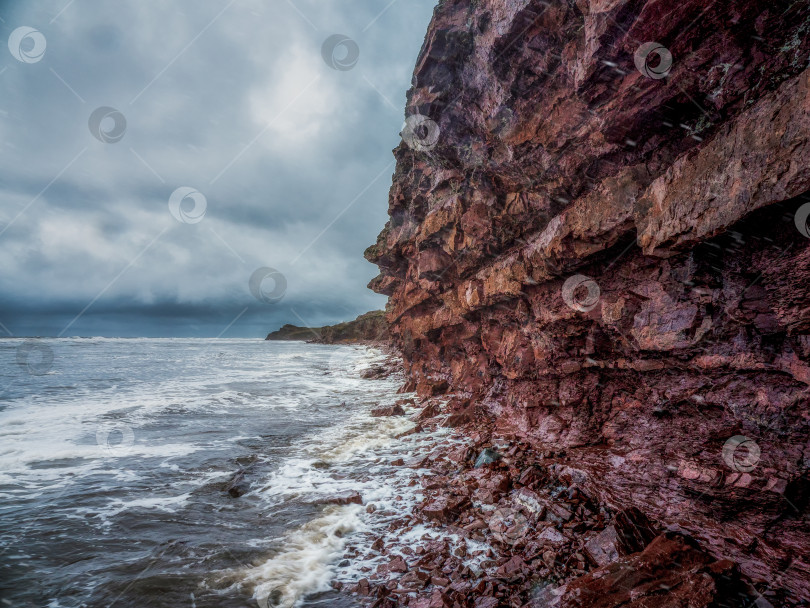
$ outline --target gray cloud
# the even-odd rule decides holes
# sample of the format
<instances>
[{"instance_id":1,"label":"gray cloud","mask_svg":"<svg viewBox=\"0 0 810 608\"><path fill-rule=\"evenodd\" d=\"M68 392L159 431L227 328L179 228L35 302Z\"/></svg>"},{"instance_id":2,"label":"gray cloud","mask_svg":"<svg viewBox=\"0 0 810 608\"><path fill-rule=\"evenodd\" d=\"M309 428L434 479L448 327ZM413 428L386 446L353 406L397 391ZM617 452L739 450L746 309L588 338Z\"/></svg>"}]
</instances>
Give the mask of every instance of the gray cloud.
<instances>
[{"instance_id":1,"label":"gray cloud","mask_svg":"<svg viewBox=\"0 0 810 608\"><path fill-rule=\"evenodd\" d=\"M218 335L241 310L248 309L226 336L258 336L283 322L335 323L385 303L364 287L377 270L361 257L385 221L392 164L391 149L397 145L410 73L432 11L433 0L386 3L356 0L340 5L309 0L211 0L192 3L146 3L129 0L106 4L61 0L13 4L0 10L0 29L6 40L14 29L25 24L43 32L48 50L38 63L20 63L6 50L0 62L0 156L0 321L15 335L55 335L96 297L94 304L64 335ZM288 279L288 291L279 305L261 305L249 294L248 278L261 266L277 267ZM179 186L196 187L207 199L206 216L197 224L179 224L168 211L167 198ZM331 69L321 58L321 42L336 32L353 38L361 49L357 65L347 72ZM126 116L127 128L121 142L105 144L93 137L87 124L91 113L99 106L111 106Z\"/></svg>"}]
</instances>

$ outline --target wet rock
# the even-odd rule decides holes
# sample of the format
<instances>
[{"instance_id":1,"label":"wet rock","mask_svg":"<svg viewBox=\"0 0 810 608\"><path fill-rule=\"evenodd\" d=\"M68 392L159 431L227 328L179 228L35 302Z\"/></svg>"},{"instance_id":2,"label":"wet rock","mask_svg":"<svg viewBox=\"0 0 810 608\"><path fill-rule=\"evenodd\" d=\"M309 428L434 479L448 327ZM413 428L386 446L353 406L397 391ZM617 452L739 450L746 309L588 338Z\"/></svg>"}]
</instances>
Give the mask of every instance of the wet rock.
<instances>
[{"instance_id":1,"label":"wet rock","mask_svg":"<svg viewBox=\"0 0 810 608\"><path fill-rule=\"evenodd\" d=\"M370 584L368 578L361 578L358 582L353 591L361 595L366 596L370 595L371 591Z\"/></svg>"},{"instance_id":2,"label":"wet rock","mask_svg":"<svg viewBox=\"0 0 810 608\"><path fill-rule=\"evenodd\" d=\"M426 517L433 520L444 523L449 523L455 520L463 509L469 506L470 502L468 498L464 497L440 496L436 498L428 501L421 509L422 514Z\"/></svg>"},{"instance_id":3,"label":"wet rock","mask_svg":"<svg viewBox=\"0 0 810 608\"><path fill-rule=\"evenodd\" d=\"M425 456L426 457L416 458L406 462L406 466L414 469L418 469L427 467L431 461L429 457Z\"/></svg>"},{"instance_id":4,"label":"wet rock","mask_svg":"<svg viewBox=\"0 0 810 608\"><path fill-rule=\"evenodd\" d=\"M517 490L513 497L513 501L517 504L523 507L529 512L538 518L542 518L545 514L545 500L540 497L537 493L524 487ZM522 474L521 479L525 478Z\"/></svg>"},{"instance_id":5,"label":"wet rock","mask_svg":"<svg viewBox=\"0 0 810 608\"><path fill-rule=\"evenodd\" d=\"M522 569L525 567L525 563L520 556L514 555L508 561L499 567L496 572L496 576L509 579L521 573Z\"/></svg>"},{"instance_id":6,"label":"wet rock","mask_svg":"<svg viewBox=\"0 0 810 608\"><path fill-rule=\"evenodd\" d=\"M536 466L531 466L523 470L518 480L519 483L530 488L546 480L546 475L543 470Z\"/></svg>"},{"instance_id":7,"label":"wet rock","mask_svg":"<svg viewBox=\"0 0 810 608\"><path fill-rule=\"evenodd\" d=\"M435 590L432 595L428 604L428 608L453 608L453 603L449 596L439 590Z\"/></svg>"},{"instance_id":8,"label":"wet rock","mask_svg":"<svg viewBox=\"0 0 810 608\"><path fill-rule=\"evenodd\" d=\"M441 422L440 426L446 428L454 428L463 426L472 423L475 419L475 413L472 407L465 410L447 415Z\"/></svg>"},{"instance_id":9,"label":"wet rock","mask_svg":"<svg viewBox=\"0 0 810 608\"><path fill-rule=\"evenodd\" d=\"M558 523L566 522L570 521L573 516L573 511L566 506L555 501L546 501L547 508L546 515L546 520Z\"/></svg>"},{"instance_id":10,"label":"wet rock","mask_svg":"<svg viewBox=\"0 0 810 608\"><path fill-rule=\"evenodd\" d=\"M322 504L334 504L338 505L357 504L359 505L363 503L362 497L358 492L354 491L345 492L329 496L318 501Z\"/></svg>"},{"instance_id":11,"label":"wet rock","mask_svg":"<svg viewBox=\"0 0 810 608\"><path fill-rule=\"evenodd\" d=\"M519 541L526 536L529 530L529 523L525 516L519 512L507 507L500 507L490 514L487 523L495 538L501 542L511 544Z\"/></svg>"},{"instance_id":12,"label":"wet rock","mask_svg":"<svg viewBox=\"0 0 810 608\"><path fill-rule=\"evenodd\" d=\"M562 545L567 541L566 537L562 535L559 531L552 527L548 527L543 530L538 536L538 540L547 542L552 545Z\"/></svg>"},{"instance_id":13,"label":"wet rock","mask_svg":"<svg viewBox=\"0 0 810 608\"><path fill-rule=\"evenodd\" d=\"M419 576L420 573L412 571L407 573L399 579L398 583L400 586L409 590L418 589L422 589L427 585L428 581Z\"/></svg>"},{"instance_id":14,"label":"wet rock","mask_svg":"<svg viewBox=\"0 0 810 608\"><path fill-rule=\"evenodd\" d=\"M392 370L384 366L380 365L373 365L366 369L361 372L361 377L365 379L380 379L388 377L392 372Z\"/></svg>"},{"instance_id":15,"label":"wet rock","mask_svg":"<svg viewBox=\"0 0 810 608\"><path fill-rule=\"evenodd\" d=\"M640 551L658 534L652 524L641 511L636 508L630 508L617 513L614 522L593 538L585 543L584 550L594 563L600 566L610 563L623 556Z\"/></svg>"},{"instance_id":16,"label":"wet rock","mask_svg":"<svg viewBox=\"0 0 810 608\"><path fill-rule=\"evenodd\" d=\"M226 484L224 489L231 497L235 498L240 497L249 491L250 486L249 482L245 479L245 470L241 470L236 473L233 476Z\"/></svg>"},{"instance_id":17,"label":"wet rock","mask_svg":"<svg viewBox=\"0 0 810 608\"><path fill-rule=\"evenodd\" d=\"M438 403L433 402L429 402L416 416L414 419L415 421L420 422L426 421L436 417L441 413L441 409Z\"/></svg>"},{"instance_id":18,"label":"wet rock","mask_svg":"<svg viewBox=\"0 0 810 608\"><path fill-rule=\"evenodd\" d=\"M386 575L390 573L404 573L408 571L408 567L407 564L401 556L395 556L393 559L386 563L380 564L377 569L377 574Z\"/></svg>"},{"instance_id":19,"label":"wet rock","mask_svg":"<svg viewBox=\"0 0 810 608\"><path fill-rule=\"evenodd\" d=\"M495 450L490 448L486 448L480 452L475 461L474 467L477 468L496 462L503 457Z\"/></svg>"},{"instance_id":20,"label":"wet rock","mask_svg":"<svg viewBox=\"0 0 810 608\"><path fill-rule=\"evenodd\" d=\"M405 411L401 405L395 404L396 405L372 409L370 413L371 416L376 417L403 416L407 413Z\"/></svg>"},{"instance_id":21,"label":"wet rock","mask_svg":"<svg viewBox=\"0 0 810 608\"><path fill-rule=\"evenodd\" d=\"M756 598L749 595L747 586L741 581L738 569L728 560L717 561L699 547L693 539L677 533L667 533L655 538L645 550L620 559L612 564L600 568L559 588L547 588L528 604L534 608L548 607L571 608L612 608L622 606L639 606L707 608L718 605L740 608L753 605Z\"/></svg>"}]
</instances>

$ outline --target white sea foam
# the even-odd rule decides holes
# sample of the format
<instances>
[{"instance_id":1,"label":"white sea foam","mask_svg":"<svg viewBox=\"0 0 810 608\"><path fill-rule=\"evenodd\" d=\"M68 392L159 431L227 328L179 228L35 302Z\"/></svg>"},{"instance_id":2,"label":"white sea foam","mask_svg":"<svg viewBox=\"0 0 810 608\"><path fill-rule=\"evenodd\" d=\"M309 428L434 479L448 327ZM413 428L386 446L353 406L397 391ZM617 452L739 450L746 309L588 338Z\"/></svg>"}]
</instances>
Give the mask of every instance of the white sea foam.
<instances>
[{"instance_id":1,"label":"white sea foam","mask_svg":"<svg viewBox=\"0 0 810 608\"><path fill-rule=\"evenodd\" d=\"M9 501L64 494L61 518L82 522L89 521L104 534L116 516L144 511L144 517L181 511L201 495L221 497L220 489L205 487L233 475L233 460L224 462L227 468L186 475L187 463L207 463L220 450L232 459L232 445L268 446L268 455L257 454L260 464L287 455L243 500L261 504L271 516L277 506L298 501L317 505L334 494L355 489L378 510L367 514L364 505L324 506L315 519L287 532L283 539L259 538L244 543L262 550L272 543L277 548L261 565L232 573L264 601L280 588L281 598L297 600L312 592L327 589L347 542L359 543L416 503L419 487L407 484L418 471L389 465L393 458L408 456L433 440L423 435L412 435L406 443L393 438L414 426L406 417L371 418L369 409L391 404L403 395L394 394L401 379L365 380L361 371L386 359L377 350L361 347L309 345L305 348L241 340L213 341L83 338L49 342L56 354L54 372L47 377L21 378L21 382L40 383L20 397L6 399L0 412L0 484L6 486L0 498ZM324 429L323 418L311 426L317 429L287 445L276 427L269 432L280 441L268 443L253 423L278 418L305 430L315 409L323 416L334 415L334 423ZM163 487L144 486L143 480L157 469L171 481ZM73 484L78 493L89 487L88 502L70 500ZM63 353L77 353L82 362L70 361ZM140 360L127 354L137 344ZM110 447L99 446L100 437L109 439ZM119 430L110 434L98 433L99 428ZM224 433L215 425L232 423ZM235 347L245 356L233 357ZM119 432L124 426L133 434Z\"/></svg>"},{"instance_id":2,"label":"white sea foam","mask_svg":"<svg viewBox=\"0 0 810 608\"><path fill-rule=\"evenodd\" d=\"M180 494L182 495L162 497L149 496L127 500L115 499L108 502L107 506L99 508L90 509L84 508L75 509L75 514L98 518L103 524L108 525L111 518L123 512L135 509L154 510L173 513L186 504L192 493Z\"/></svg>"},{"instance_id":3,"label":"white sea foam","mask_svg":"<svg viewBox=\"0 0 810 608\"><path fill-rule=\"evenodd\" d=\"M354 505L340 507L332 506L327 508L321 516L305 524L288 535L283 542L283 549L261 565L243 572L245 582L255 585L254 597L262 607L292 606L307 594L329 589L329 582L333 576L334 564L342 555L349 534L366 528L359 516L363 507Z\"/></svg>"},{"instance_id":4,"label":"white sea foam","mask_svg":"<svg viewBox=\"0 0 810 608\"><path fill-rule=\"evenodd\" d=\"M426 472L389 464L393 459L426 452L450 431L443 428L431 434L423 433L411 436L408 442L394 440L395 435L414 425L405 418L371 418L366 411L359 411L334 428L306 439L296 448L300 456L288 458L257 492L271 504L295 500L320 500L351 490L360 492L364 504L341 507L327 507L323 515L295 531L282 543L284 548L259 567L245 570L243 580L255 588L254 598L263 606L291 606L308 594L327 589L332 577L350 583L366 575L361 568L374 568L384 557L347 560L338 564L348 542L360 549L360 554L367 553L375 538L382 536L389 542L394 538L386 530L389 523L410 511L421 497L421 485L410 482ZM415 543L429 530L424 526L416 526L408 534ZM375 508L367 512L364 506L372 504Z\"/></svg>"},{"instance_id":5,"label":"white sea foam","mask_svg":"<svg viewBox=\"0 0 810 608\"><path fill-rule=\"evenodd\" d=\"M134 440L127 455L138 457L177 457L210 447L206 445L177 445L165 442L144 444L138 427L149 424L164 412L227 414L234 408L305 410L308 403L333 397L336 386L355 387L364 382L359 376L325 382L320 378L309 379L301 374L301 354L277 353L263 366L256 369L235 369L202 366L191 371L180 369L178 377L132 388L120 388L117 384L102 388L79 387L57 394L57 402L50 393L37 393L9 402L0 414L0 482L10 483L12 477L31 472L31 465L51 461L75 461L68 466L60 465L57 475L83 475L96 468L80 461L95 460L113 455L100 450L94 439L99 425L124 426L133 430ZM344 355L355 368L370 364L379 359L379 354L363 348ZM242 382L267 384L270 374L276 389L270 394L258 396L232 387ZM66 341L75 343L118 342L122 339L77 338ZM32 475L37 478L50 479L41 469ZM332 351L324 350L321 354L324 362ZM362 446L347 446L347 454ZM66 348L57 341L52 341L57 349ZM126 339L145 342L150 340Z\"/></svg>"}]
</instances>

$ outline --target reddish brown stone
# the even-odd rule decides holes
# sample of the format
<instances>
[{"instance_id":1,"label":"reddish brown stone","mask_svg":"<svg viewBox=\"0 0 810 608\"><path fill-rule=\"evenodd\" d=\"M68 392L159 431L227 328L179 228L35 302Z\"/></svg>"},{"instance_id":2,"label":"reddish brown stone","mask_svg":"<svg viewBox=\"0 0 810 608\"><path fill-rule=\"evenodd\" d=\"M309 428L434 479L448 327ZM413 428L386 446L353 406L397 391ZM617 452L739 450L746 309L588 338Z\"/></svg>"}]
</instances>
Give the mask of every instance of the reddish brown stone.
<instances>
[{"instance_id":1,"label":"reddish brown stone","mask_svg":"<svg viewBox=\"0 0 810 608\"><path fill-rule=\"evenodd\" d=\"M632 508L619 512L616 516L613 524L608 527L586 543L584 548L587 554L597 565L601 566L614 561L618 558L641 550L657 535L651 523L638 509Z\"/></svg>"},{"instance_id":2,"label":"reddish brown stone","mask_svg":"<svg viewBox=\"0 0 810 608\"><path fill-rule=\"evenodd\" d=\"M505 563L498 568L496 575L503 578L511 578L520 573L525 566L523 559L519 556L516 555L512 557Z\"/></svg>"},{"instance_id":3,"label":"reddish brown stone","mask_svg":"<svg viewBox=\"0 0 810 608\"><path fill-rule=\"evenodd\" d=\"M377 569L377 572L382 575L386 575L390 573L404 573L408 571L408 567L402 556L395 556L393 559L386 563L380 564Z\"/></svg>"},{"instance_id":4,"label":"reddish brown stone","mask_svg":"<svg viewBox=\"0 0 810 608\"><path fill-rule=\"evenodd\" d=\"M386 407L371 409L370 415L374 417L403 416L407 413L405 411L400 404L395 404L395 405Z\"/></svg>"},{"instance_id":5,"label":"reddish brown stone","mask_svg":"<svg viewBox=\"0 0 810 608\"><path fill-rule=\"evenodd\" d=\"M420 510L427 518L444 523L449 523L457 518L461 510L469 504L469 500L465 497L455 497L441 496L437 498L429 501Z\"/></svg>"},{"instance_id":6,"label":"reddish brown stone","mask_svg":"<svg viewBox=\"0 0 810 608\"><path fill-rule=\"evenodd\" d=\"M473 421L472 412L465 411L463 412L451 414L442 420L441 425L442 427L453 428L462 426Z\"/></svg>"},{"instance_id":7,"label":"reddish brown stone","mask_svg":"<svg viewBox=\"0 0 810 608\"><path fill-rule=\"evenodd\" d=\"M336 494L325 498L320 501L325 504L335 504L339 505L354 504L362 504L362 497L357 491L349 491L340 494Z\"/></svg>"},{"instance_id":8,"label":"reddish brown stone","mask_svg":"<svg viewBox=\"0 0 810 608\"><path fill-rule=\"evenodd\" d=\"M362 578L357 584L355 588L355 592L361 595L366 596L370 594L370 584L368 578Z\"/></svg>"},{"instance_id":9,"label":"reddish brown stone","mask_svg":"<svg viewBox=\"0 0 810 608\"><path fill-rule=\"evenodd\" d=\"M728 560L720 562L698 548L694 540L679 534L667 533L656 538L643 552L634 554L577 579L559 588L549 587L529 604L535 608L554 606L561 608L616 608L620 606L670 608L708 608L722 602L726 605L738 607L753 606L758 594L750 594L746 585L740 581L739 573Z\"/></svg>"},{"instance_id":10,"label":"reddish brown stone","mask_svg":"<svg viewBox=\"0 0 810 608\"><path fill-rule=\"evenodd\" d=\"M415 421L420 422L426 421L439 415L441 411L438 404L431 402L422 409L419 413L414 419Z\"/></svg>"}]
</instances>

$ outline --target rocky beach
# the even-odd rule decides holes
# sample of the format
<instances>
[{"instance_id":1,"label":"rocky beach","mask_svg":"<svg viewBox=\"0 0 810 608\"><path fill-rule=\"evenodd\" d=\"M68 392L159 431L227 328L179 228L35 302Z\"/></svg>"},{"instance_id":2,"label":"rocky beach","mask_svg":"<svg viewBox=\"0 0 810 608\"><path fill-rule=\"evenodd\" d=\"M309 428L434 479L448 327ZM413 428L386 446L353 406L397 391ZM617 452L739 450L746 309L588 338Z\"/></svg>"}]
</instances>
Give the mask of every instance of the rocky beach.
<instances>
[{"instance_id":1,"label":"rocky beach","mask_svg":"<svg viewBox=\"0 0 810 608\"><path fill-rule=\"evenodd\" d=\"M739 607L783 605L784 595L773 590L761 595L732 560L715 557L678 526L662 528L634 506L618 510L615 505L592 498L583 487L584 479L565 450L544 452L513 435L498 434L493 423L480 419L445 436L432 434L457 420L454 414L441 413L441 402L429 399L413 417L418 425L397 438L407 446L410 435L422 441L413 459L392 461L392 465L415 470L409 482L400 491L412 493L410 513L392 518L384 535L366 534L350 542L343 559L361 564L352 579L339 576L330 584L374 607L416 606L422 608L474 608L566 606L718 606ZM403 415L415 405L411 398L377 415ZM373 514L376 508L371 502L366 508ZM360 494L353 499L363 505Z\"/></svg>"}]
</instances>

